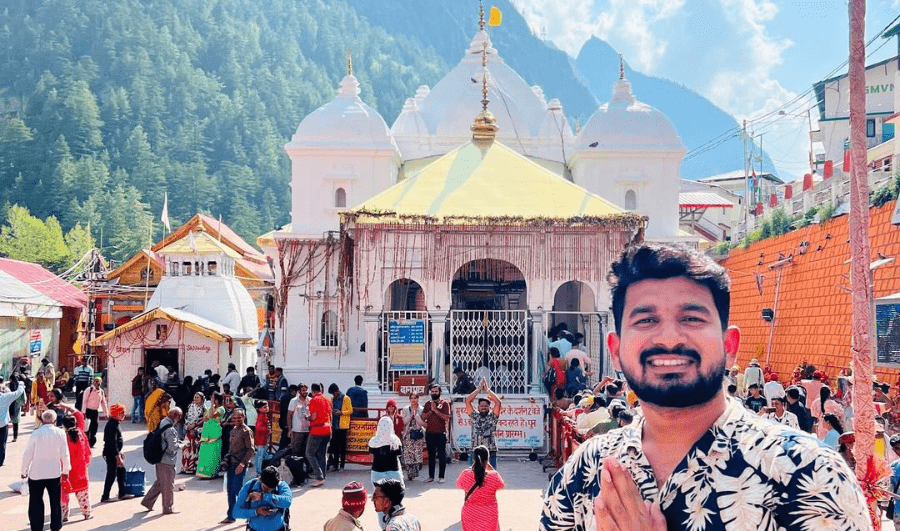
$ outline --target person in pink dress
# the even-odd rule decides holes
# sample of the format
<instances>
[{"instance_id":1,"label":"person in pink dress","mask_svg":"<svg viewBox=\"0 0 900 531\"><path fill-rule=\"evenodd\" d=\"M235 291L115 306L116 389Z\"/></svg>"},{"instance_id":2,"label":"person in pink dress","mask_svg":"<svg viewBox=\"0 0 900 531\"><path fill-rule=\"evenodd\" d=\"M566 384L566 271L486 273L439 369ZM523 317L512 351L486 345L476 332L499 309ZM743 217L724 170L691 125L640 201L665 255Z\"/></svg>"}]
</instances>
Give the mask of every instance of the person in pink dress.
<instances>
[{"instance_id":1,"label":"person in pink dress","mask_svg":"<svg viewBox=\"0 0 900 531\"><path fill-rule=\"evenodd\" d=\"M496 492L505 487L505 483L499 473L491 467L489 460L489 450L484 446L478 446L473 451L473 465L461 472L456 482L456 487L463 490L465 494L461 515L462 531L500 531L498 507L496 496Z\"/></svg>"},{"instance_id":2,"label":"person in pink dress","mask_svg":"<svg viewBox=\"0 0 900 531\"><path fill-rule=\"evenodd\" d=\"M67 478L61 482L61 496L62 522L68 522L70 494L75 494L85 520L91 518L91 505L89 495L88 469L92 456L88 438L85 432L85 418L82 412L71 409L63 421L63 426L66 432L71 468Z\"/></svg>"},{"instance_id":3,"label":"person in pink dress","mask_svg":"<svg viewBox=\"0 0 900 531\"><path fill-rule=\"evenodd\" d=\"M843 426L844 418L844 408L837 402L831 398L831 392L829 387L824 385L819 388L819 397L814 400L810 406L809 410L812 417L817 420L815 427L816 436L823 441L831 427L824 419L824 414L833 414Z\"/></svg>"}]
</instances>

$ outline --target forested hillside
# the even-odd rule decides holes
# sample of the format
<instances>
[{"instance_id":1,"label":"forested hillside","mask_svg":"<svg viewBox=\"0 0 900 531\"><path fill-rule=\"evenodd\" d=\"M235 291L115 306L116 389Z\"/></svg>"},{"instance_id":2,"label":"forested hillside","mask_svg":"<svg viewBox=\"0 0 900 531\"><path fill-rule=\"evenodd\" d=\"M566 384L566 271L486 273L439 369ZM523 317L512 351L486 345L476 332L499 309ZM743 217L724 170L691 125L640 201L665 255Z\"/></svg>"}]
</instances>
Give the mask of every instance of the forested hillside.
<instances>
[{"instance_id":1,"label":"forested hillside","mask_svg":"<svg viewBox=\"0 0 900 531\"><path fill-rule=\"evenodd\" d=\"M154 220L154 240L162 235L159 217L166 190L173 225L200 211L222 218L248 240L289 220L290 168L282 147L304 116L331 98L345 70L347 48L353 51L354 72L362 84L362 98L392 120L419 84L434 85L448 67L433 49L373 27L342 0L120 0L9 0L0 15L0 201L4 223L22 219L26 212L8 216L9 205L22 205L38 218L56 217L63 232L90 225L92 235L109 257L123 261L148 242L150 221ZM0 247L14 239L8 226Z\"/></svg>"}]
</instances>

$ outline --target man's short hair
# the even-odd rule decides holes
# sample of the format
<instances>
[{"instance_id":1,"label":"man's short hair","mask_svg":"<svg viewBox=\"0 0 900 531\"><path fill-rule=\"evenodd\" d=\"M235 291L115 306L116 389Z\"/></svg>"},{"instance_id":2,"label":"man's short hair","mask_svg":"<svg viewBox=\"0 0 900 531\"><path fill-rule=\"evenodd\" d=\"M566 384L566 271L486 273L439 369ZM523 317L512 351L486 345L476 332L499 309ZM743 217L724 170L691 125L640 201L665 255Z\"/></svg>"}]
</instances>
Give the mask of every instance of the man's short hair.
<instances>
[{"instance_id":1,"label":"man's short hair","mask_svg":"<svg viewBox=\"0 0 900 531\"><path fill-rule=\"evenodd\" d=\"M354 381L355 385L359 386L360 385L363 383L363 376L361 375L357 375L354 377Z\"/></svg>"},{"instance_id":2,"label":"man's short hair","mask_svg":"<svg viewBox=\"0 0 900 531\"><path fill-rule=\"evenodd\" d=\"M485 403L490 406L491 402L489 399L482 397L483 398L479 398L478 403L480 405L483 403Z\"/></svg>"},{"instance_id":3,"label":"man's short hair","mask_svg":"<svg viewBox=\"0 0 900 531\"><path fill-rule=\"evenodd\" d=\"M176 406L169 409L168 416L171 418L176 416L180 418L181 417L183 417L183 412L181 408Z\"/></svg>"},{"instance_id":4,"label":"man's short hair","mask_svg":"<svg viewBox=\"0 0 900 531\"><path fill-rule=\"evenodd\" d=\"M236 369L236 365L234 363L230 363L229 362L228 367L229 370Z\"/></svg>"},{"instance_id":5,"label":"man's short hair","mask_svg":"<svg viewBox=\"0 0 900 531\"><path fill-rule=\"evenodd\" d=\"M772 402L778 401L779 402L783 404L784 404L784 397L778 396L776 396L769 399Z\"/></svg>"},{"instance_id":6,"label":"man's short hair","mask_svg":"<svg viewBox=\"0 0 900 531\"><path fill-rule=\"evenodd\" d=\"M562 387L558 387L555 391L555 398L557 399L561 399L565 397L565 389Z\"/></svg>"},{"instance_id":7,"label":"man's short hair","mask_svg":"<svg viewBox=\"0 0 900 531\"><path fill-rule=\"evenodd\" d=\"M328 394L332 394L339 391L339 388L336 383L331 383L328 388Z\"/></svg>"},{"instance_id":8,"label":"man's short hair","mask_svg":"<svg viewBox=\"0 0 900 531\"><path fill-rule=\"evenodd\" d=\"M786 395L789 397L794 400L799 400L800 396L800 390L795 387L791 387L786 390Z\"/></svg>"},{"instance_id":9,"label":"man's short hair","mask_svg":"<svg viewBox=\"0 0 900 531\"><path fill-rule=\"evenodd\" d=\"M755 389L753 388L759 389L759 385L757 383L753 383L748 386L748 389Z\"/></svg>"},{"instance_id":10,"label":"man's short hair","mask_svg":"<svg viewBox=\"0 0 900 531\"><path fill-rule=\"evenodd\" d=\"M289 392L291 391L295 391L299 390L299 389L298 385L294 384L290 384L288 388Z\"/></svg>"},{"instance_id":11,"label":"man's short hair","mask_svg":"<svg viewBox=\"0 0 900 531\"><path fill-rule=\"evenodd\" d=\"M273 489L279 485L281 480L280 474L277 468L271 465L262 470L259 476L259 481L267 487Z\"/></svg>"},{"instance_id":12,"label":"man's short hair","mask_svg":"<svg viewBox=\"0 0 900 531\"><path fill-rule=\"evenodd\" d=\"M251 374L251 373L255 373L255 371L254 367L251 366L246 368L246 373Z\"/></svg>"},{"instance_id":13,"label":"man's short hair","mask_svg":"<svg viewBox=\"0 0 900 531\"><path fill-rule=\"evenodd\" d=\"M633 421L634 415L630 412L626 410L622 410L617 414L617 419L623 422L627 425Z\"/></svg>"},{"instance_id":14,"label":"man's short hair","mask_svg":"<svg viewBox=\"0 0 900 531\"><path fill-rule=\"evenodd\" d=\"M317 383L312 383L310 389L314 392L320 392L322 391L322 387L321 384Z\"/></svg>"},{"instance_id":15,"label":"man's short hair","mask_svg":"<svg viewBox=\"0 0 900 531\"><path fill-rule=\"evenodd\" d=\"M727 388L728 393L733 394L735 394L737 391L737 386L734 384L729 384Z\"/></svg>"},{"instance_id":16,"label":"man's short hair","mask_svg":"<svg viewBox=\"0 0 900 531\"><path fill-rule=\"evenodd\" d=\"M430 391L435 388L436 388L440 391L441 389L439 384L435 383L434 383L429 386L429 391Z\"/></svg>"},{"instance_id":17,"label":"man's short hair","mask_svg":"<svg viewBox=\"0 0 900 531\"><path fill-rule=\"evenodd\" d=\"M383 478L374 482L375 487L380 488L382 494L384 494L391 502L393 507L401 504L405 493L404 488L400 481L394 478Z\"/></svg>"},{"instance_id":18,"label":"man's short hair","mask_svg":"<svg viewBox=\"0 0 900 531\"><path fill-rule=\"evenodd\" d=\"M630 285L643 280L685 277L709 289L720 319L722 330L726 329L728 325L730 301L730 280L725 269L709 257L698 251L681 245L673 244L645 243L627 247L617 262L613 263L607 277L612 293L612 308L617 334L621 334L621 328L626 292Z\"/></svg>"},{"instance_id":19,"label":"man's short hair","mask_svg":"<svg viewBox=\"0 0 900 531\"><path fill-rule=\"evenodd\" d=\"M41 419L44 424L54 424L56 421L57 415L55 411L49 409L44 411L41 415Z\"/></svg>"}]
</instances>

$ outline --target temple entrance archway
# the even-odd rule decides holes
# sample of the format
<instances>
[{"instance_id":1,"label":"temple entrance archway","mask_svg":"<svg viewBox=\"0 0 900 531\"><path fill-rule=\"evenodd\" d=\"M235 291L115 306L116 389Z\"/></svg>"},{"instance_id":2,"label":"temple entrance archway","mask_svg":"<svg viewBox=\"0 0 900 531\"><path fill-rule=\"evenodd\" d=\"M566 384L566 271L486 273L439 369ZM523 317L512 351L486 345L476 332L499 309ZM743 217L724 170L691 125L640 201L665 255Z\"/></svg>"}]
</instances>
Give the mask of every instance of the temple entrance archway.
<instances>
[{"instance_id":1,"label":"temple entrance archway","mask_svg":"<svg viewBox=\"0 0 900 531\"><path fill-rule=\"evenodd\" d=\"M529 338L530 326L527 308L526 283L521 271L509 262L493 259L471 261L462 266L454 275L451 287L452 306L449 318L448 335L446 344L451 367L460 367L477 381L485 377L492 389L499 393L525 393L529 384Z\"/></svg>"},{"instance_id":2,"label":"temple entrance archway","mask_svg":"<svg viewBox=\"0 0 900 531\"><path fill-rule=\"evenodd\" d=\"M417 282L413 280L404 278L392 282L387 289L385 295L385 307L390 311L426 311L426 301L425 292Z\"/></svg>"},{"instance_id":3,"label":"temple entrance archway","mask_svg":"<svg viewBox=\"0 0 900 531\"><path fill-rule=\"evenodd\" d=\"M605 346L605 337L608 330L608 313L596 311L594 290L583 282L573 280L563 283L555 292L553 310L548 313L548 332L552 335L564 327L580 345L580 349L590 356L592 374L588 376L588 382L593 385L604 376L613 374L613 368ZM549 336L548 341L554 339Z\"/></svg>"}]
</instances>

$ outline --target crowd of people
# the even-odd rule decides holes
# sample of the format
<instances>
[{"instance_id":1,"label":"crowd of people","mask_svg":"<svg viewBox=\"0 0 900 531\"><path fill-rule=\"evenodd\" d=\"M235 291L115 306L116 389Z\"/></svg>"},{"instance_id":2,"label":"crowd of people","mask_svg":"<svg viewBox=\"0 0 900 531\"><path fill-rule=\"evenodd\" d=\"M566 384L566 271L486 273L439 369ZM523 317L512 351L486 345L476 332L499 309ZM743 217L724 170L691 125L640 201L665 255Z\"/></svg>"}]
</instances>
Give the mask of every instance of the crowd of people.
<instances>
[{"instance_id":1,"label":"crowd of people","mask_svg":"<svg viewBox=\"0 0 900 531\"><path fill-rule=\"evenodd\" d=\"M852 376L843 375L833 392L824 374L811 367L785 387L754 359L743 373L735 363L741 331L727 323L730 301L729 278L723 268L697 251L673 245L641 244L627 248L610 273L614 327L606 342L619 378L606 377L589 388L590 358L579 354L580 339L562 327L553 330L544 382L552 397L554 412L578 438L578 448L551 479L540 514L539 530L617 530L808 529L873 530L864 495L853 471ZM233 365L223 379L209 372L196 380L179 380L173 369L158 365L135 375L133 412L141 406L149 435L160 439L155 481L140 502L150 511L161 497L163 514L175 513L174 480L177 469L200 478L226 477L227 509L223 524L246 518L251 531L276 531L287 528L293 492L276 465L289 456L307 463L311 489L323 485L332 471L340 475L347 461L347 431L352 417L371 418L361 377L344 393L336 383L290 384L275 366L259 380L250 368L241 379ZM447 435L452 409L438 385L430 385L424 403L413 393L401 408L393 399L377 412L375 435L369 440L371 501L382 530L419 531L422 523L404 503L406 485L422 474L424 448L428 452L426 482L445 482ZM41 426L30 437L21 468L30 488L29 516L34 531L44 528L43 490L50 492L51 531L57 531L68 512L69 495L74 493L85 519L91 516L85 469L91 455L93 414L106 406L90 390L83 388L79 408L65 405L60 389L51 389L40 413ZM482 378L477 383L457 369L457 389L465 388L464 409L472 424L470 466L461 472L454 485L462 492L461 520L463 531L499 531L496 493L506 485L496 466L497 428L502 409L500 399ZM875 450L893 464L892 491L900 489L900 435L894 434L895 403L882 383L874 384L880 429ZM109 405L103 453L108 469L102 501L110 501L112 483L118 482L122 499L120 429L125 406ZM359 519L367 507L367 486L351 481L342 490L341 511L324 525L326 531L363 529ZM16 401L22 393L17 374L9 391L0 391L0 406ZM278 407L281 438L273 440L272 410ZM255 478L244 481L251 467Z\"/></svg>"},{"instance_id":2,"label":"crowd of people","mask_svg":"<svg viewBox=\"0 0 900 531\"><path fill-rule=\"evenodd\" d=\"M428 477L422 481L443 483L448 459L446 451L451 408L437 384L429 387L430 399L421 404L419 395L412 393L401 408L392 398L383 409L370 410L361 375L345 393L333 382L326 390L321 383L289 385L281 370L273 366L260 380L251 366L240 379L233 364L223 379L209 371L195 380L188 376L181 380L173 369L155 362L147 369L140 367L133 379L132 423L146 423L148 441L152 436L159 446L158 460L149 461L145 441L144 456L155 468L155 480L139 502L151 512L160 498L162 515L175 514L175 474L191 474L201 479L225 478L227 506L222 525L245 517L254 531L277 531L289 517L291 486L299 486L308 472L311 489L323 485L328 472L343 472L347 459L347 433L351 418L377 418L377 428L367 447L372 458L371 469L372 502L382 529L402 531L421 529L417 518L402 505L406 484L420 477L427 448ZM92 517L87 474L101 414L108 416L102 435L102 458L107 466L101 503L133 498L126 488L121 423L126 421L125 405L107 404L100 380L92 375L89 385L79 390L75 376L76 406L67 405L62 389L54 386L35 406L40 412L40 424L28 441L21 472L30 489L29 516L34 531L42 529L45 510L43 492L49 492L52 531L68 520L71 494L75 496L85 520ZM496 429L502 403L483 379L465 398L466 413L473 423L471 466L458 477L456 485L465 492L462 514L466 530L499 529L495 491L505 486L496 468ZM344 507L325 529L353 529L365 507L366 487L350 484L344 490ZM17 372L10 383L13 389L0 388L0 405L14 403L25 394L25 374ZM292 475L293 485L282 480L280 461L300 461L300 473ZM277 441L272 438L274 420L282 432Z\"/></svg>"}]
</instances>

